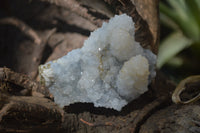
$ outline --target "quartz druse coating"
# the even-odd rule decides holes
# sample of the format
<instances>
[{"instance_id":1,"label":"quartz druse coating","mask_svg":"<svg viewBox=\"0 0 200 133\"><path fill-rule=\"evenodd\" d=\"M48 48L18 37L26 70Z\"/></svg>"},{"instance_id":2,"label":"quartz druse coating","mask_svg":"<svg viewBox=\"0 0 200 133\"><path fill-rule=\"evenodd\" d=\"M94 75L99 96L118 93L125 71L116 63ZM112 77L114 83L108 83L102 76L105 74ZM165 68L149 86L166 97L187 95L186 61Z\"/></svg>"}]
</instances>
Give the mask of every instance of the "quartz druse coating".
<instances>
[{"instance_id":1,"label":"quartz druse coating","mask_svg":"<svg viewBox=\"0 0 200 133\"><path fill-rule=\"evenodd\" d=\"M102 27L94 31L84 43L82 48L73 50L66 55L54 61L51 61L39 67L39 71L41 80L50 91L53 94L55 102L62 107L78 102L87 103L93 103L95 107L99 107L112 108L119 111L129 102L135 99L148 90L147 86L155 76L155 72L156 56L149 50L142 48L139 43L135 41L134 34L134 24L131 18L125 14L120 15L115 15L115 17L110 19L108 23L103 23Z\"/></svg>"}]
</instances>

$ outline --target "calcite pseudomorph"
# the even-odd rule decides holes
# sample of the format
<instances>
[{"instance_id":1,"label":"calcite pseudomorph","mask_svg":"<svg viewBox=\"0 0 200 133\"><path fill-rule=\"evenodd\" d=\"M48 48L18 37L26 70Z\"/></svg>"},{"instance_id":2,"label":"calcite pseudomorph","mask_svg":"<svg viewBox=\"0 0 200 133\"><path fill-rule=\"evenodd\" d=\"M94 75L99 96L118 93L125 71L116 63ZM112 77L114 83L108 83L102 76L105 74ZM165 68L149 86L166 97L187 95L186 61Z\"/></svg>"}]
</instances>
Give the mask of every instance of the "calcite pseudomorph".
<instances>
[{"instance_id":1,"label":"calcite pseudomorph","mask_svg":"<svg viewBox=\"0 0 200 133\"><path fill-rule=\"evenodd\" d=\"M62 107L73 103L80 102L94 103L94 107L99 107L112 108L119 111L129 102L134 99L135 99L148 90L147 86L155 75L156 56L149 50L142 48L139 43L134 40L134 24L131 18L125 14L121 15L115 15L115 18L110 19L108 23L103 23L102 27L92 32L89 38L84 42L84 46L80 49L73 50L66 55L54 61L51 61L39 67L39 70L41 79L49 89L53 95L56 103Z\"/></svg>"}]
</instances>

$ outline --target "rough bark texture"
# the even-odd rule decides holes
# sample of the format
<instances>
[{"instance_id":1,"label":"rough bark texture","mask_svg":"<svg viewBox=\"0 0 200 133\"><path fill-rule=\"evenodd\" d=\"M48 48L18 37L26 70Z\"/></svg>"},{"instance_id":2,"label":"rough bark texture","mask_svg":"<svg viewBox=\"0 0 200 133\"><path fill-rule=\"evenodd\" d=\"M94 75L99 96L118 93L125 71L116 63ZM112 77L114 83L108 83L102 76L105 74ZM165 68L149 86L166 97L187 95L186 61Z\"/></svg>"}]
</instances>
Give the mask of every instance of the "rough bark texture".
<instances>
[{"instance_id":1,"label":"rough bark texture","mask_svg":"<svg viewBox=\"0 0 200 133\"><path fill-rule=\"evenodd\" d=\"M172 132L176 131L191 132L199 131L199 118L198 114L200 108L196 105L182 106L171 105L171 93L175 87L173 83L167 80L165 76L158 72L157 77L149 87L149 91L123 108L121 112L103 108L96 108L90 103L85 104L81 103L74 104L61 109L53 102L52 96L48 93L48 89L40 85L37 81L38 65L50 60L56 59L66 54L73 49L81 47L84 41L92 31L101 25L103 21L106 21L115 14L126 13L132 17L135 23L136 29L136 40L140 42L143 47L151 49L155 54L157 51L159 36L158 0L88 0L35 0L31 2L27 0L16 1L8 0L4 0L0 2L0 68L0 132L71 132L82 133L89 132L93 133L104 132L132 132L136 133L165 132ZM181 127L188 127L192 127L189 130ZM3 68L5 66L12 69Z\"/></svg>"},{"instance_id":2,"label":"rough bark texture","mask_svg":"<svg viewBox=\"0 0 200 133\"><path fill-rule=\"evenodd\" d=\"M19 96L21 97L12 96L7 99L8 103L4 105L0 112L0 118L1 122L0 127L0 132L50 132L56 132L61 131L61 127L62 119L64 113L62 109L60 109L51 101L45 98L33 97L29 97Z\"/></svg>"},{"instance_id":3,"label":"rough bark texture","mask_svg":"<svg viewBox=\"0 0 200 133\"><path fill-rule=\"evenodd\" d=\"M153 133L157 132L170 133L196 133L200 132L200 118L199 111L200 113L200 108L198 104L194 104L196 105L187 105L181 106L173 105L159 111L152 115L142 126L140 132L143 133Z\"/></svg>"},{"instance_id":4,"label":"rough bark texture","mask_svg":"<svg viewBox=\"0 0 200 133\"><path fill-rule=\"evenodd\" d=\"M138 0L131 0L135 6L138 13L142 18L144 20L147 22L148 26L153 38L152 47L153 50L156 54L158 51L159 37L160 33L159 28L160 30L159 19L159 12L158 8L159 10L158 4L159 0L153 0L155 1L149 0L142 0L144 1Z\"/></svg>"}]
</instances>

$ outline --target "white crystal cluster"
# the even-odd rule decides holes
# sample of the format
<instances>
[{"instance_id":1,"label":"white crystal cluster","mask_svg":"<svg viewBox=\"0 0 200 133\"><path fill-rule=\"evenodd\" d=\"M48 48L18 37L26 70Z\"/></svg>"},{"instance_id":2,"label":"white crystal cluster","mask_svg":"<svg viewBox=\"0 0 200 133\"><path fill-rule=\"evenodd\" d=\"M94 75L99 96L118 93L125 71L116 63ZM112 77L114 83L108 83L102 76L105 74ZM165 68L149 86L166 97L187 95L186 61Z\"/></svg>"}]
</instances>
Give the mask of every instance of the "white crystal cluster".
<instances>
[{"instance_id":1,"label":"white crystal cluster","mask_svg":"<svg viewBox=\"0 0 200 133\"><path fill-rule=\"evenodd\" d=\"M56 103L62 107L73 103L80 102L94 103L94 107L101 107L112 108L119 111L129 102L142 94L148 90L147 86L155 75L154 67L156 63L156 56L149 50L143 49L138 42L134 41L134 24L131 18L125 14L120 15L115 15L115 17L109 20L109 23L104 23L102 27L92 32L89 38L84 42L84 46L80 49L73 50L58 60L52 61L40 66L39 68L41 79L49 89L53 95Z\"/></svg>"}]
</instances>

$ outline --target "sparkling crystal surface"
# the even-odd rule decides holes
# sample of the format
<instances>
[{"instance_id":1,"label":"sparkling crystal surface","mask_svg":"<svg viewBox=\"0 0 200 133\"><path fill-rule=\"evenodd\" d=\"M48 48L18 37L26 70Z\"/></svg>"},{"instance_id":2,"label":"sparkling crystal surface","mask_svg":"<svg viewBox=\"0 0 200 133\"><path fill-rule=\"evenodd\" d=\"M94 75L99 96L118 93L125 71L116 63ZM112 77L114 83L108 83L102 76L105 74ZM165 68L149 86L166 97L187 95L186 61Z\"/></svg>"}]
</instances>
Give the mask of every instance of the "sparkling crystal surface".
<instances>
[{"instance_id":1,"label":"sparkling crystal surface","mask_svg":"<svg viewBox=\"0 0 200 133\"><path fill-rule=\"evenodd\" d=\"M114 18L110 19L108 23L104 23L101 28L98 29L91 33L90 37L84 42L84 46L80 49L73 50L66 55L54 61L51 61L39 67L39 70L41 79L49 89L53 95L56 103L62 107L73 103L80 102L94 103L94 107L99 107L112 108L119 111L129 102L135 99L148 90L147 86L155 75L156 56L149 50L143 49L138 42L135 41L134 36L134 24L131 18L125 14L115 16Z\"/></svg>"}]
</instances>

